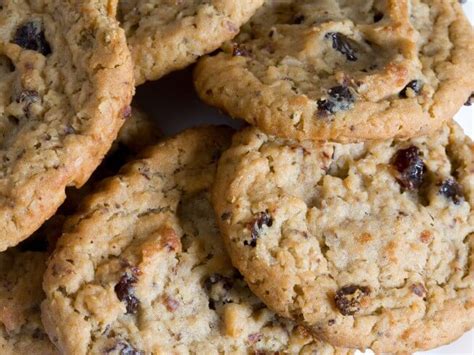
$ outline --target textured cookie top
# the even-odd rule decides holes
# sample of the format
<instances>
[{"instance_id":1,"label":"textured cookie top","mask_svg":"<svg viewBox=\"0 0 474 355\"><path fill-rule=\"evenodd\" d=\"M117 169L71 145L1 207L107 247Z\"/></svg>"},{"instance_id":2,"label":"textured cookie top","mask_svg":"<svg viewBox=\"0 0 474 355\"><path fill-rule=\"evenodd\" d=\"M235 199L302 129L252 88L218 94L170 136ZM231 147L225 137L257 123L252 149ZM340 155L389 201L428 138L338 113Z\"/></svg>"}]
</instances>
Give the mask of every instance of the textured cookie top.
<instances>
[{"instance_id":1,"label":"textured cookie top","mask_svg":"<svg viewBox=\"0 0 474 355\"><path fill-rule=\"evenodd\" d=\"M331 355L335 350L328 345L313 341L302 327L297 327L271 313L249 290L238 273L232 268L218 234L209 200L208 191L213 179L218 157L230 142L230 130L223 128L204 128L187 131L166 141L145 153L144 158L125 167L119 175L104 184L101 191L89 197L78 215L66 222L65 232L59 241L57 249L49 264L44 283L47 295L43 308L43 317L48 333L66 354L103 353L201 353L205 354L264 349L274 351L285 349L320 349Z\"/></svg>"},{"instance_id":2,"label":"textured cookie top","mask_svg":"<svg viewBox=\"0 0 474 355\"><path fill-rule=\"evenodd\" d=\"M108 15L105 3L96 1L37 1L33 2L4 0L0 11L0 251L16 244L29 235L51 216L64 199L66 186L79 186L83 184L109 148L123 122L123 115L130 112L128 107L133 89L132 65L124 34L114 19Z\"/></svg>"},{"instance_id":3,"label":"textured cookie top","mask_svg":"<svg viewBox=\"0 0 474 355\"><path fill-rule=\"evenodd\" d=\"M253 127L235 135L232 147L220 159L213 197L213 204L219 216L218 221L233 262L243 275L253 291L272 309L313 329L329 342L340 346L366 348L371 347L378 352L412 351L431 348L450 342L474 325L474 211L474 146L457 125L451 124L431 136L404 141L392 140L353 144L318 144L307 141L300 143L271 138Z\"/></svg>"},{"instance_id":4,"label":"textured cookie top","mask_svg":"<svg viewBox=\"0 0 474 355\"><path fill-rule=\"evenodd\" d=\"M44 294L41 287L42 277L46 267L47 254L42 252L23 252L16 249L0 253L0 353L4 355L24 354L47 355L58 354L54 346L49 340L41 323L40 314L40 305L44 298Z\"/></svg>"},{"instance_id":5,"label":"textured cookie top","mask_svg":"<svg viewBox=\"0 0 474 355\"><path fill-rule=\"evenodd\" d=\"M195 70L195 84L198 92L203 100L228 112L231 116L244 119L267 133L281 137L298 139L335 140L343 142L352 142L375 138L411 137L434 131L460 108L474 89L474 76L465 74L474 72L474 37L472 28L456 0L412 0L338 1L326 0L268 0L241 32L234 42L223 46L223 52L202 59Z\"/></svg>"},{"instance_id":6,"label":"textured cookie top","mask_svg":"<svg viewBox=\"0 0 474 355\"><path fill-rule=\"evenodd\" d=\"M192 63L200 56L216 49L225 41L231 39L238 34L240 26L249 19L262 4L264 0L132 0L119 0L118 7L118 17L125 31L135 65L135 77L137 86L147 80L155 80L169 72L183 68Z\"/></svg>"}]
</instances>

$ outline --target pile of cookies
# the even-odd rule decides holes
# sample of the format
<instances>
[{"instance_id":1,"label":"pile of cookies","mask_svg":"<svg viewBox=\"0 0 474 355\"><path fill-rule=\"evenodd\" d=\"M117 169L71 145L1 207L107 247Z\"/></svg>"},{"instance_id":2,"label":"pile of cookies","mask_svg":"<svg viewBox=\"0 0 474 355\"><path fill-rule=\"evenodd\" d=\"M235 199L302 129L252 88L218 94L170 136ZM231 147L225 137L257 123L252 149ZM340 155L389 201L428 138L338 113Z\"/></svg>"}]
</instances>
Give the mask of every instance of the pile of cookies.
<instances>
[{"instance_id":1,"label":"pile of cookies","mask_svg":"<svg viewBox=\"0 0 474 355\"><path fill-rule=\"evenodd\" d=\"M474 326L474 143L451 118L465 103L470 105L474 90L474 32L458 0L50 0L3 0L0 4L0 354L354 354L357 350L401 354L430 349L452 342ZM195 63L194 85L202 101L250 124L237 131L227 126L196 127L163 139L159 126L167 117L152 118L131 104L136 86Z\"/></svg>"}]
</instances>

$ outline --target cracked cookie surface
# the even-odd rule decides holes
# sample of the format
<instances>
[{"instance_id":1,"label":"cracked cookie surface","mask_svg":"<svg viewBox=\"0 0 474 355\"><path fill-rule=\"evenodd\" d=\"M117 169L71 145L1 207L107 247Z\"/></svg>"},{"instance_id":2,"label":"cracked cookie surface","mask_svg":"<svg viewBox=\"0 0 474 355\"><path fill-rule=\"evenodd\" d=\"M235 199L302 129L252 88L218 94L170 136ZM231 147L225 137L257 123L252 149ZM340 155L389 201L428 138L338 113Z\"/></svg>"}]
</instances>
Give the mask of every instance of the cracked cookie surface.
<instances>
[{"instance_id":1,"label":"cracked cookie surface","mask_svg":"<svg viewBox=\"0 0 474 355\"><path fill-rule=\"evenodd\" d=\"M231 265L217 231L208 191L213 181L218 157L230 143L231 129L210 127L189 130L148 150L141 159L126 166L119 175L105 182L100 191L89 197L78 215L68 220L56 251L49 263L44 283L47 298L42 307L44 321L48 332L65 354L104 353L204 353L208 354L265 350L274 351L286 349L311 353L316 348L324 354L348 353L311 338L305 329L282 319L271 312L249 291L241 277Z\"/></svg>"},{"instance_id":2,"label":"cracked cookie surface","mask_svg":"<svg viewBox=\"0 0 474 355\"><path fill-rule=\"evenodd\" d=\"M40 305L44 298L44 294L41 285L44 272L46 268L47 252L20 251L17 247L4 252L0 253L0 353L7 355L21 354L54 355L59 354L54 345L50 342L41 322Z\"/></svg>"},{"instance_id":3,"label":"cracked cookie surface","mask_svg":"<svg viewBox=\"0 0 474 355\"><path fill-rule=\"evenodd\" d=\"M263 0L147 0L119 0L117 12L121 23L126 32L128 42L135 65L135 77L137 86L147 80L155 80L172 71L183 68L192 63L200 56L208 53L216 49L224 42L233 38L238 34L240 26L248 20L263 3Z\"/></svg>"},{"instance_id":4,"label":"cracked cookie surface","mask_svg":"<svg viewBox=\"0 0 474 355\"><path fill-rule=\"evenodd\" d=\"M241 118L258 127L267 134L299 140L309 139L345 142L357 142L369 139L407 138L433 132L456 113L474 89L474 77L466 74L474 72L474 36L472 28L457 0L380 0L366 1L294 0L276 1L268 0L242 29L234 42L224 44L221 53L201 59L195 70L195 87L204 101L229 113L232 117Z\"/></svg>"},{"instance_id":5,"label":"cracked cookie surface","mask_svg":"<svg viewBox=\"0 0 474 355\"><path fill-rule=\"evenodd\" d=\"M33 2L4 0L0 10L0 227L0 251L16 244L30 235L47 219L51 216L64 200L66 186L81 186L100 162L112 143L124 121L122 115L128 111L133 89L133 68L123 32L114 18L107 11L106 2L94 1L37 1Z\"/></svg>"},{"instance_id":6,"label":"cracked cookie surface","mask_svg":"<svg viewBox=\"0 0 474 355\"><path fill-rule=\"evenodd\" d=\"M370 347L376 352L414 351L433 348L452 341L474 326L474 317L474 190L474 145L455 123L445 126L433 135L409 140L392 140L347 144L288 141L269 137L254 127L235 134L232 147L220 158L213 195L213 204L218 216L218 223L234 264L244 276L250 287L267 305L279 313L309 327L327 341L338 346L363 348Z\"/></svg>"}]
</instances>

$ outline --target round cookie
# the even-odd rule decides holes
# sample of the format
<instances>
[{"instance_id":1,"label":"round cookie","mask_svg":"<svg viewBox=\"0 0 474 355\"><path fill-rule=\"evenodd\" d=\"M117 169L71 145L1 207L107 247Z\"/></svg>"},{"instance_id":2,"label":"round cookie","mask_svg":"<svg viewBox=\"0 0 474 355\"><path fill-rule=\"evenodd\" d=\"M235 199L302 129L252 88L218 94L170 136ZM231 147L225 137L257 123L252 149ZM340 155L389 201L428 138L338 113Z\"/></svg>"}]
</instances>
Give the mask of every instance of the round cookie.
<instances>
[{"instance_id":1,"label":"round cookie","mask_svg":"<svg viewBox=\"0 0 474 355\"><path fill-rule=\"evenodd\" d=\"M44 294L41 286L43 273L46 268L47 253L43 252L20 251L17 247L0 254L0 353L4 355L26 354L45 355L59 354L49 339L41 323L40 305L44 298Z\"/></svg>"},{"instance_id":2,"label":"round cookie","mask_svg":"<svg viewBox=\"0 0 474 355\"><path fill-rule=\"evenodd\" d=\"M269 137L255 128L249 128L234 136L233 145L220 159L213 195L213 203L223 237L234 264L244 276L251 289L273 310L308 327L333 345L363 349L371 348L377 353L409 352L436 347L454 340L474 326L474 145L455 123L447 125L431 136L407 140L388 140L354 144L320 143L312 141L298 142Z\"/></svg>"},{"instance_id":3,"label":"round cookie","mask_svg":"<svg viewBox=\"0 0 474 355\"><path fill-rule=\"evenodd\" d=\"M183 68L192 63L200 56L217 49L224 41L229 40L238 34L240 26L248 20L262 4L265 0L151 0L119 0L117 11L119 20L127 35L127 39L135 66L135 79L137 85L149 80L155 80L172 71Z\"/></svg>"},{"instance_id":4,"label":"round cookie","mask_svg":"<svg viewBox=\"0 0 474 355\"><path fill-rule=\"evenodd\" d=\"M408 138L433 132L454 115L474 90L474 76L465 74L474 72L474 36L472 28L457 0L407 0L365 1L297 0L275 1L269 0L243 28L234 42L225 44L221 53L201 59L195 70L195 86L201 98L206 102L222 109L234 117L241 118L258 127L267 134L293 139L331 140L341 142L356 142L372 139Z\"/></svg>"},{"instance_id":5,"label":"round cookie","mask_svg":"<svg viewBox=\"0 0 474 355\"><path fill-rule=\"evenodd\" d=\"M106 7L106 2L88 1L37 1L33 2L4 0L0 9L0 227L2 231L0 239L0 251L16 244L31 234L47 219L52 215L64 199L66 186L81 186L100 162L107 151L124 121L123 117L130 113L129 103L133 92L133 72L131 60L124 33Z\"/></svg>"},{"instance_id":6,"label":"round cookie","mask_svg":"<svg viewBox=\"0 0 474 355\"><path fill-rule=\"evenodd\" d=\"M324 354L340 353L330 346L310 338L305 329L280 318L270 311L249 291L241 277L231 265L217 231L208 191L213 181L217 159L230 142L231 131L226 128L209 127L189 130L152 148L139 160L126 166L119 175L105 182L101 190L87 199L80 213L67 221L63 236L59 240L57 249L49 263L44 282L47 298L42 307L44 323L50 335L64 354L107 353L161 354L174 353L197 353L210 354L267 350L311 351L318 348Z\"/></svg>"}]
</instances>

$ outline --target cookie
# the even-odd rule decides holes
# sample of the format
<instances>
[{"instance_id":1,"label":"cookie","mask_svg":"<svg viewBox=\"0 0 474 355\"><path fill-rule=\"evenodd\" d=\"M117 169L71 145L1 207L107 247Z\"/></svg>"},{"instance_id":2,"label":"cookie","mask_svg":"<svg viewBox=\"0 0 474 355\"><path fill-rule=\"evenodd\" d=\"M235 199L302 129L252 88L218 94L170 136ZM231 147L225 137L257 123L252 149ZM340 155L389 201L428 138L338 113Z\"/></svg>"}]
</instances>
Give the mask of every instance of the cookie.
<instances>
[{"instance_id":1,"label":"cookie","mask_svg":"<svg viewBox=\"0 0 474 355\"><path fill-rule=\"evenodd\" d=\"M251 289L273 310L306 326L333 345L363 349L371 348L377 353L411 352L436 347L454 340L474 326L474 144L455 123L446 125L434 135L405 140L390 140L348 144L289 141L268 136L255 128L249 128L234 136L233 145L220 159L213 195L213 201L221 231L233 263L244 276Z\"/></svg>"},{"instance_id":2,"label":"cookie","mask_svg":"<svg viewBox=\"0 0 474 355\"><path fill-rule=\"evenodd\" d=\"M474 76L465 74L474 72L474 37L472 28L457 0L361 1L300 0L268 1L241 31L234 43L227 43L219 54L201 59L195 70L195 85L200 96L204 101L256 126L268 134L291 139L331 140L341 142L358 142L370 139L408 138L433 132L456 113L474 89Z\"/></svg>"},{"instance_id":3,"label":"cookie","mask_svg":"<svg viewBox=\"0 0 474 355\"><path fill-rule=\"evenodd\" d=\"M33 2L4 0L0 10L0 229L0 252L16 244L30 235L47 219L52 215L64 199L66 186L80 187L100 162L112 143L130 110L129 105L133 90L133 69L124 33L106 7L106 2L86 1L73 2L51 1L37 1Z\"/></svg>"},{"instance_id":4,"label":"cookie","mask_svg":"<svg viewBox=\"0 0 474 355\"><path fill-rule=\"evenodd\" d=\"M143 159L127 165L119 175L107 181L97 193L89 196L80 213L67 221L64 234L59 240L57 249L49 263L44 282L47 298L42 307L44 323L50 336L65 354L106 353L162 354L173 353L200 353L207 354L269 350L310 351L316 348L326 354L338 353L333 347L312 339L304 328L282 319L271 312L250 292L239 274L231 265L218 234L210 201L209 189L213 181L217 159L230 142L230 129L209 127L189 130L156 146L143 155Z\"/></svg>"},{"instance_id":5,"label":"cookie","mask_svg":"<svg viewBox=\"0 0 474 355\"><path fill-rule=\"evenodd\" d=\"M43 273L46 268L47 253L43 252L20 251L16 248L0 253L0 353L4 355L24 354L47 355L59 354L49 339L41 323L40 305L44 298L44 294L41 287Z\"/></svg>"},{"instance_id":6,"label":"cookie","mask_svg":"<svg viewBox=\"0 0 474 355\"><path fill-rule=\"evenodd\" d=\"M149 80L155 80L172 71L183 68L192 63L200 56L217 49L224 41L229 40L238 34L240 26L248 20L262 4L264 0L173 0L155 0L151 1L137 0L119 0L118 4L117 13L122 26L125 30L135 66L135 79L137 85Z\"/></svg>"}]
</instances>

